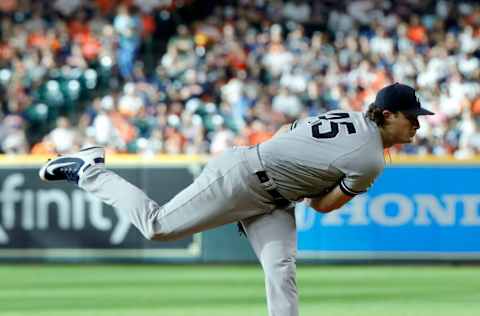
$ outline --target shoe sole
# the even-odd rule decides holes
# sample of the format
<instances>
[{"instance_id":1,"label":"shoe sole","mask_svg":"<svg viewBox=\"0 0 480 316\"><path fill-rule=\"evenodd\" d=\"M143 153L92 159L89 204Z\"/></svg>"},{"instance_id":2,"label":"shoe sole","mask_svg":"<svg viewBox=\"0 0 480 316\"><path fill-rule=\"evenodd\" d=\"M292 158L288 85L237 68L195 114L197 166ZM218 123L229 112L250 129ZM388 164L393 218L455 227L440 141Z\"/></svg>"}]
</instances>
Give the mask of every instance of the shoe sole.
<instances>
[{"instance_id":1,"label":"shoe sole","mask_svg":"<svg viewBox=\"0 0 480 316\"><path fill-rule=\"evenodd\" d=\"M71 157L72 158L79 158L85 161L90 161L94 162L95 158L100 158L104 159L105 155L103 147L95 146L94 146L82 149L76 153L57 157L50 160L40 169L38 174L39 174L40 179L46 182L50 182L53 180L49 180L45 178L45 175L47 167L55 160L59 158Z\"/></svg>"}]
</instances>

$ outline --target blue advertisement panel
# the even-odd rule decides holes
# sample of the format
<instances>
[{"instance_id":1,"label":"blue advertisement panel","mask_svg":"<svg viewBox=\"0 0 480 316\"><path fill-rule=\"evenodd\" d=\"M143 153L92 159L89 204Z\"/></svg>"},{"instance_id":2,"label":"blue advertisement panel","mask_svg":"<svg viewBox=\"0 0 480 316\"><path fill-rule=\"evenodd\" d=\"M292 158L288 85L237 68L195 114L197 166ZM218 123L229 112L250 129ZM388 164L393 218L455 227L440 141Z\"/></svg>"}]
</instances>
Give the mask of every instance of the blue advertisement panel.
<instances>
[{"instance_id":1,"label":"blue advertisement panel","mask_svg":"<svg viewBox=\"0 0 480 316\"><path fill-rule=\"evenodd\" d=\"M299 258L351 259L393 259L397 258L416 259L480 259L480 191L478 183L480 176L480 165L445 165L441 166L403 165L394 165L386 168L368 192L356 197L341 209L327 214L321 214L303 204L299 204L296 210L298 230Z\"/></svg>"}]
</instances>

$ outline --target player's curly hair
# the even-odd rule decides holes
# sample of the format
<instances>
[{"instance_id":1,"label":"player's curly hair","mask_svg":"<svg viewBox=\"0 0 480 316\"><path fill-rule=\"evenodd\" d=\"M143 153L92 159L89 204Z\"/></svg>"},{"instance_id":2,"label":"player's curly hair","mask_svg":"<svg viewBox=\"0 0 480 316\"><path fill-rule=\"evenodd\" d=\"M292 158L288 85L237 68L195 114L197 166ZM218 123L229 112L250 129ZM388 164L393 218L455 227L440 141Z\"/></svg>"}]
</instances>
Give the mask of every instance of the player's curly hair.
<instances>
[{"instance_id":1,"label":"player's curly hair","mask_svg":"<svg viewBox=\"0 0 480 316\"><path fill-rule=\"evenodd\" d=\"M366 116L371 120L377 124L377 126L382 127L385 125L385 118L383 114L383 109L382 109L378 107L373 103L371 103L368 108L367 113L366 111Z\"/></svg>"}]
</instances>

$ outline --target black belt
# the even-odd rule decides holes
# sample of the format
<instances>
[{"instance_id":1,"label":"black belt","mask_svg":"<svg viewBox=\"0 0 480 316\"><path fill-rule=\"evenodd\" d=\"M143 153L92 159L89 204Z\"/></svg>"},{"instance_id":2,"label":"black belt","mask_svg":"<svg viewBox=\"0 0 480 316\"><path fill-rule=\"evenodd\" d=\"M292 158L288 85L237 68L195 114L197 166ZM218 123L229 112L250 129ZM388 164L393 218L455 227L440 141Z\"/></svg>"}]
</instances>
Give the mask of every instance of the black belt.
<instances>
[{"instance_id":1,"label":"black belt","mask_svg":"<svg viewBox=\"0 0 480 316\"><path fill-rule=\"evenodd\" d=\"M290 203L290 201L283 197L280 193L276 188L265 188L265 191L270 194L274 200L274 203L277 207L282 208L287 207ZM270 179L265 171L259 171L255 173L259 180L262 184L270 181Z\"/></svg>"}]
</instances>

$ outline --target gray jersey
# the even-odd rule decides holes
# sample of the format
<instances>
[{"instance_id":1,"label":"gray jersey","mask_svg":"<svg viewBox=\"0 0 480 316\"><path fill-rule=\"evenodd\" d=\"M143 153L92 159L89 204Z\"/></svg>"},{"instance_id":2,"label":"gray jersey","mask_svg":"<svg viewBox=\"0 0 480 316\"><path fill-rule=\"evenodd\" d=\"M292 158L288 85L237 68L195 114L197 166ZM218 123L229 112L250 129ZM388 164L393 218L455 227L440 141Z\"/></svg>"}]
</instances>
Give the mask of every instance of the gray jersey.
<instances>
[{"instance_id":1,"label":"gray jersey","mask_svg":"<svg viewBox=\"0 0 480 316\"><path fill-rule=\"evenodd\" d=\"M376 124L367 118L364 114L359 112L331 111L315 117L309 117L296 121L288 132L281 134L270 140L260 145L259 150L265 169L270 177L275 181L281 194L291 200L296 200L306 197L312 197L321 195L339 184L343 192L352 196L366 191L384 167L383 147L379 129Z\"/></svg>"}]
</instances>

